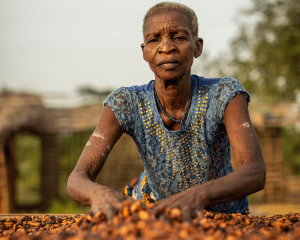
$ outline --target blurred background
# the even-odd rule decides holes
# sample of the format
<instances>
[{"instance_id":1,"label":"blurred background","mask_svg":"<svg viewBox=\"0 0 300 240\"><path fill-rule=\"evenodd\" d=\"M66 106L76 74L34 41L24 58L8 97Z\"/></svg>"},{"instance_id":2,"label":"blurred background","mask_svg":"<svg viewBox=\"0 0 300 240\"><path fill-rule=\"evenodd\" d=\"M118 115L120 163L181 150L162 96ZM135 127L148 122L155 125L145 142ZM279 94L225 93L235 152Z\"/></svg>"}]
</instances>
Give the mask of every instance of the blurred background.
<instances>
[{"instance_id":1,"label":"blurred background","mask_svg":"<svg viewBox=\"0 0 300 240\"><path fill-rule=\"evenodd\" d=\"M0 0L0 213L44 212L51 213L84 213L89 210L71 200L66 191L67 178L73 169L100 116L104 99L115 89L122 86L140 85L148 82L155 77L142 57L140 45L143 41L142 30L143 16L150 7L159 2L152 0L146 1L130 0L126 1L38 0ZM222 77L230 75L238 79L251 94L250 115L260 141L267 169L267 180L265 189L249 197L252 214L269 214L295 212L300 212L300 43L300 0L184 0L183 3L196 11L199 23L199 36L204 39L204 54L194 62L192 73L207 77ZM121 191L132 178L138 176L143 169L137 149L130 137L124 135L115 146L96 181ZM232 161L235 168L234 156Z\"/></svg>"}]
</instances>

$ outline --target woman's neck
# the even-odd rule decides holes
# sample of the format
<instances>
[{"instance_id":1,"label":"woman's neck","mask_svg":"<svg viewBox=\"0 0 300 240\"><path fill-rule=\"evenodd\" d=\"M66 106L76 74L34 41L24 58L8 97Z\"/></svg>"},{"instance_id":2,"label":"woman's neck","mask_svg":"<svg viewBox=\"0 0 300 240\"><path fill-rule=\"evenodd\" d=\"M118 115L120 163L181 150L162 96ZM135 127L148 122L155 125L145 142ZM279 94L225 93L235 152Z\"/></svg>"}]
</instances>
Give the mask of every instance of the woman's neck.
<instances>
[{"instance_id":1,"label":"woman's neck","mask_svg":"<svg viewBox=\"0 0 300 240\"><path fill-rule=\"evenodd\" d=\"M186 108L188 104L191 92L191 78L190 73L188 77L187 75L186 77L179 80L169 80L165 81L157 77L156 76L155 87L156 91L160 102L164 110L165 111L172 116L176 117L180 117L177 115L182 115L181 112L185 112ZM178 111L178 114L175 114L176 116L173 114Z\"/></svg>"}]
</instances>

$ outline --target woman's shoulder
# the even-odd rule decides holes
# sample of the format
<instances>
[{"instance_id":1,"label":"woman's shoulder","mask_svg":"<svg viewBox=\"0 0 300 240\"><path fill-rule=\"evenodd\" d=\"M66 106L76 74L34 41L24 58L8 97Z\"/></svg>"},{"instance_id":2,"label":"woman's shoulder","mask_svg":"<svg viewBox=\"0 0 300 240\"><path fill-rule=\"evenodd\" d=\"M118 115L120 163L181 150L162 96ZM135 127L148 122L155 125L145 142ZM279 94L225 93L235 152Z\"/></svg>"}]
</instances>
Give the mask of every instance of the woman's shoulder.
<instances>
[{"instance_id":1,"label":"woman's shoulder","mask_svg":"<svg viewBox=\"0 0 300 240\"><path fill-rule=\"evenodd\" d=\"M209 111L211 112L210 116L216 116L222 123L226 107L228 104L236 94L243 94L245 97L248 104L250 101L250 95L238 80L232 77L227 76L223 78L214 78L194 77L194 85L197 86L195 93L201 97L205 98L205 103L209 102L210 109Z\"/></svg>"},{"instance_id":2,"label":"woman's shoulder","mask_svg":"<svg viewBox=\"0 0 300 240\"><path fill-rule=\"evenodd\" d=\"M144 92L151 91L153 89L154 85L153 82L154 84L154 80L151 80L149 83L141 85L135 85L130 87L126 87L127 90L133 92Z\"/></svg>"},{"instance_id":3,"label":"woman's shoulder","mask_svg":"<svg viewBox=\"0 0 300 240\"><path fill-rule=\"evenodd\" d=\"M211 86L219 83L222 79L223 78L206 78L201 76L193 75L190 77L192 78L192 82L194 86L194 87L199 88L206 86Z\"/></svg>"},{"instance_id":4,"label":"woman's shoulder","mask_svg":"<svg viewBox=\"0 0 300 240\"><path fill-rule=\"evenodd\" d=\"M192 75L192 79L194 87L198 88L199 90L204 89L208 89L210 90L208 94L208 95L213 96L217 95L217 96L221 95L226 96L234 95L237 93L244 93L246 98L249 103L250 99L250 95L249 94L239 81L233 77L228 76L221 78L207 78L201 77L194 75Z\"/></svg>"},{"instance_id":5,"label":"woman's shoulder","mask_svg":"<svg viewBox=\"0 0 300 240\"><path fill-rule=\"evenodd\" d=\"M140 106L141 102L150 98L151 87L153 87L152 81L150 83L142 85L137 86L125 87L121 87L112 92L103 103L104 106L108 105L114 113L121 127L123 132L127 133L130 135L134 134L136 123L138 122L137 119L141 119L141 112L137 110L141 107Z\"/></svg>"},{"instance_id":6,"label":"woman's shoulder","mask_svg":"<svg viewBox=\"0 0 300 240\"><path fill-rule=\"evenodd\" d=\"M139 93L143 93L150 92L153 88L153 84L154 80L153 80L148 83L143 85L136 85L128 87L121 87L113 91L107 98L104 102L104 107L109 101L118 102L130 102L134 100Z\"/></svg>"},{"instance_id":7,"label":"woman's shoulder","mask_svg":"<svg viewBox=\"0 0 300 240\"><path fill-rule=\"evenodd\" d=\"M195 87L219 87L223 85L224 84L230 85L233 84L241 84L238 80L232 77L228 76L221 78L207 78L195 75L192 75L192 80Z\"/></svg>"},{"instance_id":8,"label":"woman's shoulder","mask_svg":"<svg viewBox=\"0 0 300 240\"><path fill-rule=\"evenodd\" d=\"M224 100L230 101L236 94L238 94L242 93L245 97L248 103L249 101L250 103L250 95L240 82L236 79L232 77L228 76L222 78L216 87L215 92L218 97L217 96L218 99L223 101Z\"/></svg>"}]
</instances>

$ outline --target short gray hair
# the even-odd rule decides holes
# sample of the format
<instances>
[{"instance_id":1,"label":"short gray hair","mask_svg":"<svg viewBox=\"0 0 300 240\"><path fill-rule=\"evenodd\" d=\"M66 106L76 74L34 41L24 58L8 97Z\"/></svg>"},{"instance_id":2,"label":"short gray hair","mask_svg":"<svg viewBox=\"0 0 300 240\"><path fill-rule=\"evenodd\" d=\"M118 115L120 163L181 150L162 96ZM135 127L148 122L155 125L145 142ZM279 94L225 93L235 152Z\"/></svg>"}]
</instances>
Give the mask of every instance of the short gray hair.
<instances>
[{"instance_id":1,"label":"short gray hair","mask_svg":"<svg viewBox=\"0 0 300 240\"><path fill-rule=\"evenodd\" d=\"M174 2L162 2L155 5L149 9L144 17L143 22L143 35L145 35L145 28L146 22L149 18L150 17L155 14L158 13L170 10L177 10L186 13L190 20L192 34L194 38L197 38L198 36L198 20L196 15L194 11L190 8L183 4Z\"/></svg>"}]
</instances>

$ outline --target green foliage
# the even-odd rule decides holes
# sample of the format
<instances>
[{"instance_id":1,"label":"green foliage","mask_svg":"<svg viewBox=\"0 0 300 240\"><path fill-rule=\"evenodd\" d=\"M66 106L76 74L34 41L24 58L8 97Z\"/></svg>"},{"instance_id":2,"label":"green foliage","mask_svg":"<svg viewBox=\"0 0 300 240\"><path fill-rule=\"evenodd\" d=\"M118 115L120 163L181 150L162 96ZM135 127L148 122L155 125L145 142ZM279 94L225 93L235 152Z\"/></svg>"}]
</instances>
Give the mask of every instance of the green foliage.
<instances>
[{"instance_id":1,"label":"green foliage","mask_svg":"<svg viewBox=\"0 0 300 240\"><path fill-rule=\"evenodd\" d=\"M300 132L296 132L294 128L286 128L282 130L283 142L283 152L285 161L286 161L291 168L291 169L294 175L295 174L299 175L300 173Z\"/></svg>"},{"instance_id":2,"label":"green foliage","mask_svg":"<svg viewBox=\"0 0 300 240\"><path fill-rule=\"evenodd\" d=\"M230 47L230 53L223 54L217 58L210 60L206 59L204 70L208 76L214 77L219 76L219 77L231 75L241 81L248 91L268 101L281 100L294 100L297 93L300 89L300 25L300 0L252 0L252 7L241 12L239 19L245 17L249 21L242 23L239 27L239 33L232 39ZM254 26L250 23L254 16L256 20Z\"/></svg>"},{"instance_id":3,"label":"green foliage","mask_svg":"<svg viewBox=\"0 0 300 240\"><path fill-rule=\"evenodd\" d=\"M42 157L42 151L40 138L31 134L19 134L15 136L16 150L16 170L17 174L16 179L16 203L20 205L30 205L39 204L41 200L40 189L40 180ZM85 213L88 208L82 206L71 199L68 195L66 189L67 179L69 175L74 168L85 145L93 131L91 129L90 131L61 135L59 139L60 149L60 153L59 162L60 166L59 181L60 181L59 188L60 198L52 202L51 207L44 212L55 213Z\"/></svg>"},{"instance_id":4,"label":"green foliage","mask_svg":"<svg viewBox=\"0 0 300 240\"><path fill-rule=\"evenodd\" d=\"M41 200L40 189L40 178L42 151L40 139L36 136L28 134L21 134L16 136L17 172L18 173L16 182L17 184L16 192L17 202L20 205L32 205L39 204ZM74 168L86 143L94 130L89 130L84 132L66 133L59 135L59 174L59 198L54 200L49 208L45 210L45 213L84 213L89 210L89 207L85 207L75 202L68 195L67 190L67 181L68 177ZM143 165L137 152L133 152L134 143L129 136L123 136L115 146L111 152L105 165L98 177L97 182L122 192L126 184L128 184L133 177L138 177L143 170Z\"/></svg>"},{"instance_id":5,"label":"green foliage","mask_svg":"<svg viewBox=\"0 0 300 240\"><path fill-rule=\"evenodd\" d=\"M73 202L66 192L67 186L67 181L68 177L74 168L77 162L84 147L87 142L93 131L94 130L89 130L91 131L79 132L73 133L61 134L59 138L59 148L60 154L59 153L60 176L59 183L60 190L59 188L60 200L65 202L70 200Z\"/></svg>"},{"instance_id":6,"label":"green foliage","mask_svg":"<svg viewBox=\"0 0 300 240\"><path fill-rule=\"evenodd\" d=\"M16 170L17 174L16 181L16 203L23 205L31 205L39 203L41 199L40 192L39 194L40 186L40 180L41 158L41 144L40 139L36 136L29 134L19 134L15 136L16 150Z\"/></svg>"}]
</instances>

